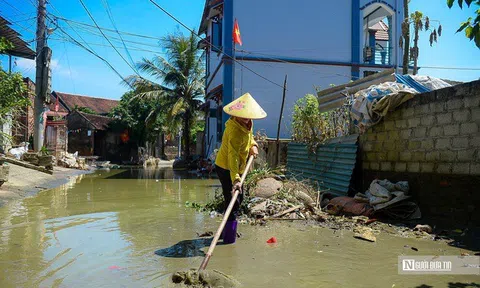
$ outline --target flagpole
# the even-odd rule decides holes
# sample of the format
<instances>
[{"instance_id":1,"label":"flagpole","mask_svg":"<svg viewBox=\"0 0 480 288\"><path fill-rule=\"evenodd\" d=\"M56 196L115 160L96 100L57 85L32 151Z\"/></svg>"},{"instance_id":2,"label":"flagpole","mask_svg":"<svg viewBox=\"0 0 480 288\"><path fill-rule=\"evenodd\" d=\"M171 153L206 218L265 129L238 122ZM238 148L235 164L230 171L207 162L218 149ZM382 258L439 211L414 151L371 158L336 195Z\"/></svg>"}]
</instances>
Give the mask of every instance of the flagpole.
<instances>
[{"instance_id":1,"label":"flagpole","mask_svg":"<svg viewBox=\"0 0 480 288\"><path fill-rule=\"evenodd\" d=\"M233 57L232 63L232 67L233 73L232 72L233 77L232 82L233 90L232 101L235 100L235 77L236 71L235 67L236 51L236 44L234 36L233 38L232 36L233 48L232 58ZM235 17L234 24L234 32L235 30L235 24L237 21Z\"/></svg>"}]
</instances>

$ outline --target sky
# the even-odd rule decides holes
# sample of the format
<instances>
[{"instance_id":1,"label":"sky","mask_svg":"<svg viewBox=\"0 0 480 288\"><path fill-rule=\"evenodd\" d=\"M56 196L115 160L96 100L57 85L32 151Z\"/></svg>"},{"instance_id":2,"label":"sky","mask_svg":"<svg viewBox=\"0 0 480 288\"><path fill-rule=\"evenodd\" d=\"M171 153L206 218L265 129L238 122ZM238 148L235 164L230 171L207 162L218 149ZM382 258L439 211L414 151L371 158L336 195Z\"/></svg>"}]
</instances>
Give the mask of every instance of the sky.
<instances>
[{"instance_id":1,"label":"sky","mask_svg":"<svg viewBox=\"0 0 480 288\"><path fill-rule=\"evenodd\" d=\"M420 10L431 19L440 21L444 32L432 48L428 42L429 34L425 32L420 34L419 46L420 52L419 67L445 67L449 69L440 69L422 68L419 74L460 81L472 81L480 78L480 70L457 70L450 67L480 68L480 50L461 33L455 33L461 23L474 14L474 8L461 10L457 5L450 9L446 6L446 0L412 0L409 7L410 11ZM49 37L48 44L53 50L52 63L52 90L70 93L114 99L119 99L129 88L122 84L121 78L102 61L83 49L65 40L65 35L57 28ZM113 19L119 31L148 36L156 39L123 35L130 52L131 59L136 62L144 57L150 59L156 54L162 55L162 49L158 44L162 37L177 30L188 33L184 28L147 0L83 0L99 26L113 29L113 25L107 13L105 2L109 5ZM95 28L84 26L70 22L71 27L64 20L58 20L58 25L79 42L87 42L92 50L105 59L124 77L135 73L129 65L131 61L124 48L119 36L114 32L106 32L126 61L124 61ZM36 20L36 0L0 0L0 14L13 23L11 27L20 33L25 41L35 40ZM197 30L199 26L203 10L204 0L155 0L164 8L188 26ZM49 14L79 22L94 24L78 0L48 0L47 10ZM17 58L13 70L21 72L25 76L35 79L35 63L31 60ZM8 59L2 55L0 59L4 67L8 67ZM48 27L55 28L50 22ZM433 20L434 27L439 26Z\"/></svg>"}]
</instances>

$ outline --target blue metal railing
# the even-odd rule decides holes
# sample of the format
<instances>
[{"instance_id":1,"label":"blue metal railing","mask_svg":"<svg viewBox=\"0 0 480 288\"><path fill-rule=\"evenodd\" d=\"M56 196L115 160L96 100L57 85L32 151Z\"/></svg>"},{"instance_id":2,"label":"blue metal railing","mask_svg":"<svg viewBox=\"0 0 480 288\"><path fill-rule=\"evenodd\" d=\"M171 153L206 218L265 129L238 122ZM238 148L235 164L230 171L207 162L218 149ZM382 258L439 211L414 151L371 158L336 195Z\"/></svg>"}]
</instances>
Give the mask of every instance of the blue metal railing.
<instances>
[{"instance_id":1,"label":"blue metal railing","mask_svg":"<svg viewBox=\"0 0 480 288\"><path fill-rule=\"evenodd\" d=\"M391 64L392 47L388 48L372 47L365 47L364 50L364 62L367 63L377 65L387 65Z\"/></svg>"}]
</instances>

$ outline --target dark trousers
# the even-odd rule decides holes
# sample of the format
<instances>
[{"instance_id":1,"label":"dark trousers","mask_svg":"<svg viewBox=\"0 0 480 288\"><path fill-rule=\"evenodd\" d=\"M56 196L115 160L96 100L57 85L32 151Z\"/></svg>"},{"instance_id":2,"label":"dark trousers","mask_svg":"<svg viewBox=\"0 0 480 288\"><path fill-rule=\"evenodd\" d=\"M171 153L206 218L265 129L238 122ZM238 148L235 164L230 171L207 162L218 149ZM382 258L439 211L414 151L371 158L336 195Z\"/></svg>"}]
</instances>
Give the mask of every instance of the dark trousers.
<instances>
[{"instance_id":1,"label":"dark trousers","mask_svg":"<svg viewBox=\"0 0 480 288\"><path fill-rule=\"evenodd\" d=\"M215 168L220 181L222 186L222 190L224 198L224 210L225 212L232 198L232 192L233 186L232 181L230 175L230 171L222 168L217 165ZM228 221L232 221L236 220L236 219L239 214L239 210L241 203L243 200L243 193L240 193L238 196L231 213L228 218Z\"/></svg>"}]
</instances>

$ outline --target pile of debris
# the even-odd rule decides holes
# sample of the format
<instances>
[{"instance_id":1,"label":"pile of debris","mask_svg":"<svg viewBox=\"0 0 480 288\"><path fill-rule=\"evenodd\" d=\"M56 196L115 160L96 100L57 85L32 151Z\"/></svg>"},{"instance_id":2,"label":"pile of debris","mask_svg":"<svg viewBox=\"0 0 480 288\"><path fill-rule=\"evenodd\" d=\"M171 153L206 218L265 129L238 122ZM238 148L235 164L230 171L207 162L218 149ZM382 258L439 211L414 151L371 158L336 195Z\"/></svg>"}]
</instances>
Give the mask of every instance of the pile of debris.
<instances>
[{"instance_id":1,"label":"pile of debris","mask_svg":"<svg viewBox=\"0 0 480 288\"><path fill-rule=\"evenodd\" d=\"M60 157L58 161L58 165L66 168L70 168L82 170L88 170L85 160L85 158L79 157L78 156L78 151L73 154L66 152L61 152Z\"/></svg>"},{"instance_id":2,"label":"pile of debris","mask_svg":"<svg viewBox=\"0 0 480 288\"><path fill-rule=\"evenodd\" d=\"M285 180L285 176L266 173L260 173L256 176L247 177L245 188L244 200L241 207L242 216L238 219L241 224L264 225L269 221L282 220L303 220L308 224L317 225L335 230L346 230L354 232L354 237L372 242L376 241L376 235L383 233L409 238L419 238L435 240L447 240L450 238L439 235L435 235L433 229L427 225L402 224L402 221L419 219L421 215L418 206L413 202L409 201L409 187L407 182L392 183L387 180L374 180L367 191L354 197L335 197L329 193L323 193L306 182L291 180ZM224 208L223 197L218 189L215 199L205 205L194 203L187 203L187 206L210 212L211 217L220 216Z\"/></svg>"},{"instance_id":3,"label":"pile of debris","mask_svg":"<svg viewBox=\"0 0 480 288\"><path fill-rule=\"evenodd\" d=\"M6 164L3 162L6 162L2 159L2 155L0 153L0 187L6 182L8 181L9 172L10 167Z\"/></svg>"}]
</instances>

